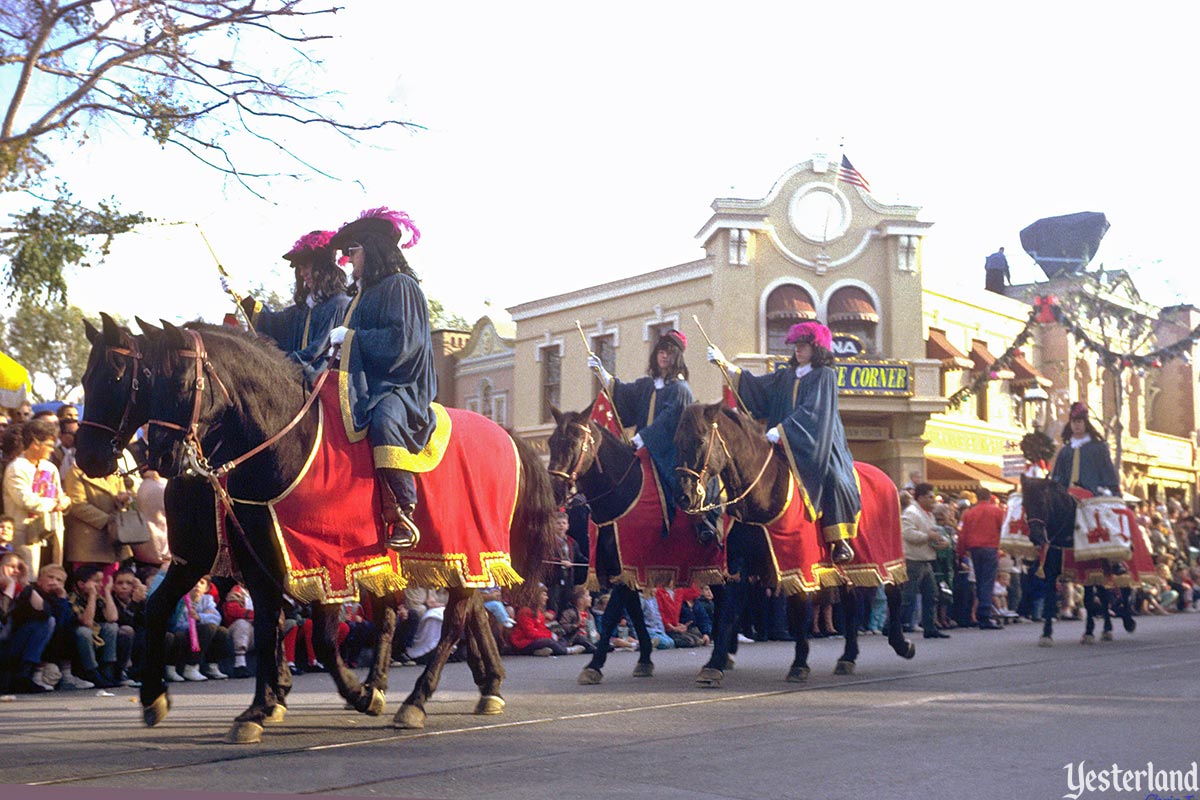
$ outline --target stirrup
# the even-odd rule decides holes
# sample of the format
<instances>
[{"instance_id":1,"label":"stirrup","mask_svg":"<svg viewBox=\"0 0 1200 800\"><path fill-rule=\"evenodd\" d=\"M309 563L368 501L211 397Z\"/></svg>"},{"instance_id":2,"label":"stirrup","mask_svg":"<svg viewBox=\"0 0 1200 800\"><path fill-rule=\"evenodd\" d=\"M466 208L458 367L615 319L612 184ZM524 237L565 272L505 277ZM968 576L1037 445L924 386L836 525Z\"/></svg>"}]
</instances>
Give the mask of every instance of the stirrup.
<instances>
[{"instance_id":1,"label":"stirrup","mask_svg":"<svg viewBox=\"0 0 1200 800\"><path fill-rule=\"evenodd\" d=\"M397 551L411 550L419 543L421 534L412 517L413 507L395 507L394 519L384 518L388 525L388 536L386 544L388 548ZM390 514L386 517L394 516Z\"/></svg>"},{"instance_id":2,"label":"stirrup","mask_svg":"<svg viewBox=\"0 0 1200 800\"><path fill-rule=\"evenodd\" d=\"M846 540L838 540L831 544L831 561L836 564L851 562L854 558L856 553Z\"/></svg>"}]
</instances>

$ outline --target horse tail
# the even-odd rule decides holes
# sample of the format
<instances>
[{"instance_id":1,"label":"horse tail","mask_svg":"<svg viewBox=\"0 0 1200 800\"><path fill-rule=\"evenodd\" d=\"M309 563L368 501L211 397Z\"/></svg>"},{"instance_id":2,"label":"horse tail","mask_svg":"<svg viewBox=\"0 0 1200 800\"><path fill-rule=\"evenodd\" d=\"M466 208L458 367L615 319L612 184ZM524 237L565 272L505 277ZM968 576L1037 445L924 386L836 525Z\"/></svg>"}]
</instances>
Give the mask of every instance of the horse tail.
<instances>
[{"instance_id":1,"label":"horse tail","mask_svg":"<svg viewBox=\"0 0 1200 800\"><path fill-rule=\"evenodd\" d=\"M534 449L522 439L509 433L518 454L520 469L517 498L510 530L510 548L513 565L524 580L523 584L511 590L514 607L531 606L537 595L537 587L549 570L548 562L555 554L554 514L558 510L550 477Z\"/></svg>"}]
</instances>

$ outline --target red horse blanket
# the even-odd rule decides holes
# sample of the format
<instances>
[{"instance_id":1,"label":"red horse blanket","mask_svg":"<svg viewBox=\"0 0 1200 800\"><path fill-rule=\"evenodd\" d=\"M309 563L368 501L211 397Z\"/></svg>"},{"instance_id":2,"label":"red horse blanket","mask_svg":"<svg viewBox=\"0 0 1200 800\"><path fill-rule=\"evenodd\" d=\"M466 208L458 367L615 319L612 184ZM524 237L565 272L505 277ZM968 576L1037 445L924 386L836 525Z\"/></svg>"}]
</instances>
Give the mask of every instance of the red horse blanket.
<instances>
[{"instance_id":1,"label":"red horse blanket","mask_svg":"<svg viewBox=\"0 0 1200 800\"><path fill-rule=\"evenodd\" d=\"M288 592L301 601L333 602L357 598L360 585L380 595L412 583L426 587L512 585L522 582L509 561L509 530L515 506L519 472L518 457L512 440L500 427L476 413L448 408L438 423L451 425L449 440L439 462L429 471L416 474L418 504L414 519L423 534L417 547L400 555L385 548L371 447L366 440L351 444L341 422L337 381L327 380L320 393L320 434L299 477L282 495L268 503L276 537L286 564Z\"/></svg>"},{"instance_id":2,"label":"red horse blanket","mask_svg":"<svg viewBox=\"0 0 1200 800\"><path fill-rule=\"evenodd\" d=\"M662 534L664 512L661 489L651 460L644 448L638 451L642 473L642 490L626 511L611 523L615 533L621 572L615 580L639 589L666 583L684 586L723 582L723 551L716 543L700 544L691 518L677 509L666 538ZM599 531L594 523L589 523L589 588L598 589L596 548Z\"/></svg>"},{"instance_id":3,"label":"red horse blanket","mask_svg":"<svg viewBox=\"0 0 1200 800\"><path fill-rule=\"evenodd\" d=\"M827 547L817 526L807 514L803 487L792 477L786 506L779 517L764 527L774 566L774 583L788 594L813 591L823 586L851 585L871 587L889 583L903 583L907 577L900 530L899 505L894 485L885 473L872 465L856 462L855 469L863 505L858 524L858 536L852 542L856 557L848 564L836 565L830 561Z\"/></svg>"}]
</instances>

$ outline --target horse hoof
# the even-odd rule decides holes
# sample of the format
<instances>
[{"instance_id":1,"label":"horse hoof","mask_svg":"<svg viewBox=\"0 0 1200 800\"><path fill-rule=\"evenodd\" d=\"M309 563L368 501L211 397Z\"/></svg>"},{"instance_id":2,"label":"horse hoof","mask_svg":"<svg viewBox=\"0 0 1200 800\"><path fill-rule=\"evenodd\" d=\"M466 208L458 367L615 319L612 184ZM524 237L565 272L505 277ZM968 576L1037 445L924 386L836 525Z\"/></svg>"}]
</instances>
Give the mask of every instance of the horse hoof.
<instances>
[{"instance_id":1,"label":"horse hoof","mask_svg":"<svg viewBox=\"0 0 1200 800\"><path fill-rule=\"evenodd\" d=\"M260 743L262 740L263 726L257 723L248 721L234 722L234 724L224 738L225 743L232 744L249 744Z\"/></svg>"},{"instance_id":2,"label":"horse hoof","mask_svg":"<svg viewBox=\"0 0 1200 800\"><path fill-rule=\"evenodd\" d=\"M392 727L400 729L422 729L425 727L426 715L424 711L414 705L404 704L399 709L393 720Z\"/></svg>"},{"instance_id":3,"label":"horse hoof","mask_svg":"<svg viewBox=\"0 0 1200 800\"><path fill-rule=\"evenodd\" d=\"M577 683L580 685L599 685L602 681L602 675L601 671L590 667L585 667L578 676Z\"/></svg>"},{"instance_id":4,"label":"horse hoof","mask_svg":"<svg viewBox=\"0 0 1200 800\"><path fill-rule=\"evenodd\" d=\"M1134 633L1136 629L1136 620L1130 617L1123 619L1124 630L1128 633Z\"/></svg>"},{"instance_id":5,"label":"horse hoof","mask_svg":"<svg viewBox=\"0 0 1200 800\"><path fill-rule=\"evenodd\" d=\"M916 653L916 647L914 642L910 641L906 641L904 651L902 652L897 651L899 655L906 660L910 660L914 658Z\"/></svg>"},{"instance_id":6,"label":"horse hoof","mask_svg":"<svg viewBox=\"0 0 1200 800\"><path fill-rule=\"evenodd\" d=\"M263 718L263 725L272 724L278 724L283 722L287 712L287 708L283 704L277 703L272 709L270 713Z\"/></svg>"},{"instance_id":7,"label":"horse hoof","mask_svg":"<svg viewBox=\"0 0 1200 800\"><path fill-rule=\"evenodd\" d=\"M1101 642L1109 642L1113 641L1113 633L1110 631L1104 631L1101 636Z\"/></svg>"},{"instance_id":8,"label":"horse hoof","mask_svg":"<svg viewBox=\"0 0 1200 800\"><path fill-rule=\"evenodd\" d=\"M634 678L647 677L652 677L654 673L654 666L652 662L638 662L635 666L632 674Z\"/></svg>"},{"instance_id":9,"label":"horse hoof","mask_svg":"<svg viewBox=\"0 0 1200 800\"><path fill-rule=\"evenodd\" d=\"M383 714L386 706L386 696L384 692L378 689L372 689L369 702L363 713L369 716L379 716Z\"/></svg>"},{"instance_id":10,"label":"horse hoof","mask_svg":"<svg viewBox=\"0 0 1200 800\"><path fill-rule=\"evenodd\" d=\"M1094 635L1085 633L1081 638L1080 643L1083 645L1092 645L1095 643L1095 639Z\"/></svg>"},{"instance_id":11,"label":"horse hoof","mask_svg":"<svg viewBox=\"0 0 1200 800\"><path fill-rule=\"evenodd\" d=\"M695 682L703 688L720 688L723 677L723 671L712 668L706 667L699 672Z\"/></svg>"},{"instance_id":12,"label":"horse hoof","mask_svg":"<svg viewBox=\"0 0 1200 800\"><path fill-rule=\"evenodd\" d=\"M797 667L790 670L786 677L786 682L795 683L807 683L811 671L809 667Z\"/></svg>"},{"instance_id":13,"label":"horse hoof","mask_svg":"<svg viewBox=\"0 0 1200 800\"><path fill-rule=\"evenodd\" d=\"M142 711L144 724L149 727L153 727L162 721L166 717L170 707L170 702L166 693L159 695L149 706L144 706Z\"/></svg>"},{"instance_id":14,"label":"horse hoof","mask_svg":"<svg viewBox=\"0 0 1200 800\"><path fill-rule=\"evenodd\" d=\"M724 666L724 670L727 671L733 670L735 665L735 658L731 655L727 655Z\"/></svg>"},{"instance_id":15,"label":"horse hoof","mask_svg":"<svg viewBox=\"0 0 1200 800\"><path fill-rule=\"evenodd\" d=\"M1052 647L1054 643L1052 638L1048 636L1043 636L1039 638L1038 645L1040 647Z\"/></svg>"},{"instance_id":16,"label":"horse hoof","mask_svg":"<svg viewBox=\"0 0 1200 800\"><path fill-rule=\"evenodd\" d=\"M475 709L474 713L478 715L497 715L503 713L505 702L502 697L495 695L485 695L480 697Z\"/></svg>"},{"instance_id":17,"label":"horse hoof","mask_svg":"<svg viewBox=\"0 0 1200 800\"><path fill-rule=\"evenodd\" d=\"M834 675L850 675L854 673L856 666L855 662L844 660L838 660L834 671Z\"/></svg>"}]
</instances>

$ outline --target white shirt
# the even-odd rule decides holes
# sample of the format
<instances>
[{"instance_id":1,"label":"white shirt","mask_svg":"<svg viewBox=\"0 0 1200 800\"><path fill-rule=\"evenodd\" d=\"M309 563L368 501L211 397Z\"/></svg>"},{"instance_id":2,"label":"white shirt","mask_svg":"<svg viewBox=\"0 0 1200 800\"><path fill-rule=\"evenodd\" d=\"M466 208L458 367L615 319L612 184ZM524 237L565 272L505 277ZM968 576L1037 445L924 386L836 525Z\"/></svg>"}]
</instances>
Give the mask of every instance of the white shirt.
<instances>
[{"instance_id":1,"label":"white shirt","mask_svg":"<svg viewBox=\"0 0 1200 800\"><path fill-rule=\"evenodd\" d=\"M796 367L795 372L797 378L801 378L810 373L813 368L811 363L802 365Z\"/></svg>"},{"instance_id":2,"label":"white shirt","mask_svg":"<svg viewBox=\"0 0 1200 800\"><path fill-rule=\"evenodd\" d=\"M1074 449L1079 449L1093 439L1089 434L1082 437L1073 437L1070 441L1070 446Z\"/></svg>"}]
</instances>

